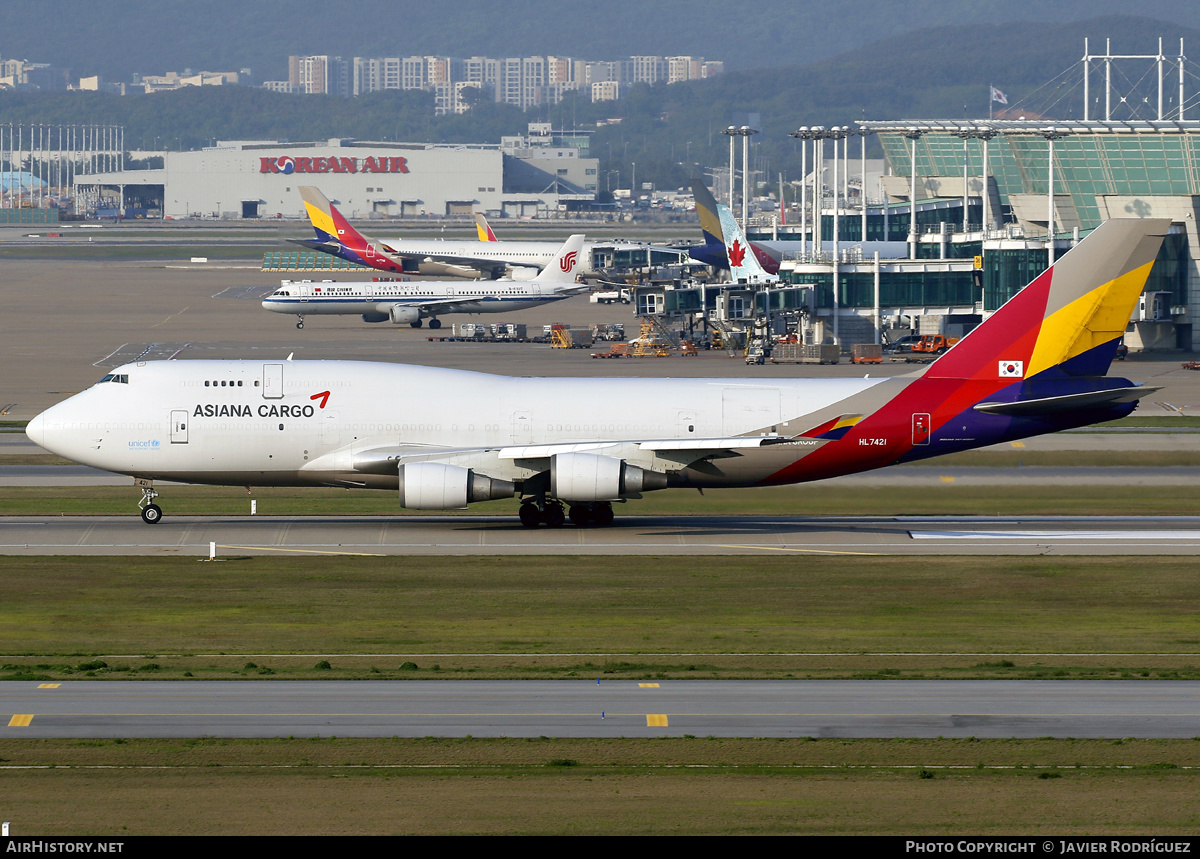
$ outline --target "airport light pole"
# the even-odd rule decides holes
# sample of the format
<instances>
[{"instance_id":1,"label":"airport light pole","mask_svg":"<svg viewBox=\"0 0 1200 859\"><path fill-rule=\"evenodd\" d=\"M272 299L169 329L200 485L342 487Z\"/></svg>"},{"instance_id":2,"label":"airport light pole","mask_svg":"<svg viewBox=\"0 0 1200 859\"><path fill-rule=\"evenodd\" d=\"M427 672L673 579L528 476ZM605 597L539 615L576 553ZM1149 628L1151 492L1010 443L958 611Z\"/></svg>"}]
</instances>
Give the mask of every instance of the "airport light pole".
<instances>
[{"instance_id":1,"label":"airport light pole","mask_svg":"<svg viewBox=\"0 0 1200 859\"><path fill-rule=\"evenodd\" d=\"M840 311L839 280L839 211L841 203L839 198L838 155L837 149L839 141L847 139L851 132L847 126L833 126L824 134L834 141L833 211L832 256L833 310L833 335L835 344L840 345L839 318Z\"/></svg>"},{"instance_id":2,"label":"airport light pole","mask_svg":"<svg viewBox=\"0 0 1200 859\"><path fill-rule=\"evenodd\" d=\"M721 132L728 135L730 140L730 152L729 207L732 213L734 209L734 184L735 168L734 141L735 137L741 137L743 141L743 173L742 226L744 232L746 228L748 208L748 183L749 179L748 160L748 140L751 135L759 132L745 125L739 127L731 125Z\"/></svg>"},{"instance_id":3,"label":"airport light pole","mask_svg":"<svg viewBox=\"0 0 1200 859\"><path fill-rule=\"evenodd\" d=\"M796 131L788 134L794 138L801 140L802 166L801 191L801 232L802 254L807 253L807 177L808 173L807 164L807 156L809 141L815 141L819 136L818 127L803 126ZM817 231L819 227L819 217L817 210L816 197L814 193L813 233L813 248L815 252L818 247L819 235ZM814 171L816 168L815 145L814 142Z\"/></svg>"},{"instance_id":4,"label":"airport light pole","mask_svg":"<svg viewBox=\"0 0 1200 859\"><path fill-rule=\"evenodd\" d=\"M1055 249L1054 245L1055 231L1054 188L1054 140L1063 138L1067 134L1051 127L1038 132L1047 142L1048 146L1047 174L1048 178L1048 234L1047 238L1048 260L1048 265L1053 265L1055 261Z\"/></svg>"},{"instance_id":5,"label":"airport light pole","mask_svg":"<svg viewBox=\"0 0 1200 859\"><path fill-rule=\"evenodd\" d=\"M916 144L923 133L919 128L911 127L902 134L910 143L910 220L908 237L909 243L909 259L917 259L917 241L916 208Z\"/></svg>"}]
</instances>

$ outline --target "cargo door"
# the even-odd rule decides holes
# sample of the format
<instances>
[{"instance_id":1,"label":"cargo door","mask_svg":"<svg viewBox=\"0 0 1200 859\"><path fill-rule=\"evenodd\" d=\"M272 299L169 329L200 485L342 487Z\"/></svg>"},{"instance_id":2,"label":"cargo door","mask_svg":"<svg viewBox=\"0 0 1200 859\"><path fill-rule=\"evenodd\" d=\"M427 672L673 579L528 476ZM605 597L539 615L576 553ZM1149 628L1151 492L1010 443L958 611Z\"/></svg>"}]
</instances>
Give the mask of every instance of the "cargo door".
<instances>
[{"instance_id":1,"label":"cargo door","mask_svg":"<svg viewBox=\"0 0 1200 859\"><path fill-rule=\"evenodd\" d=\"M171 425L170 440L172 444L184 444L188 443L188 426L189 414L187 410L172 410L170 414L171 420Z\"/></svg>"},{"instance_id":2,"label":"cargo door","mask_svg":"<svg viewBox=\"0 0 1200 859\"><path fill-rule=\"evenodd\" d=\"M283 397L283 364L264 364L263 369L262 398L267 399L278 399Z\"/></svg>"},{"instance_id":3,"label":"cargo door","mask_svg":"<svg viewBox=\"0 0 1200 859\"><path fill-rule=\"evenodd\" d=\"M532 413L529 411L519 411L512 414L512 431L514 444L532 444Z\"/></svg>"}]
</instances>

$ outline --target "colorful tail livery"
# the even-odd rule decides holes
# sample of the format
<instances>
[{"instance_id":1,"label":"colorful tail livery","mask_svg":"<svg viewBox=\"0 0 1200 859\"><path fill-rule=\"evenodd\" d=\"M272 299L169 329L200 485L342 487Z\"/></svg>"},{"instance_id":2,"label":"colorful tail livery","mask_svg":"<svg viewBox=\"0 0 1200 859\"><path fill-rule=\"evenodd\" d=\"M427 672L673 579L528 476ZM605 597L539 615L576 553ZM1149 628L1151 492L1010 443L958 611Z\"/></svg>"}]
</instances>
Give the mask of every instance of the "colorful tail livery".
<instances>
[{"instance_id":1,"label":"colorful tail livery","mask_svg":"<svg viewBox=\"0 0 1200 859\"><path fill-rule=\"evenodd\" d=\"M475 219L479 241L484 242L496 242L497 238L487 221L483 213L475 212Z\"/></svg>"},{"instance_id":2,"label":"colorful tail livery","mask_svg":"<svg viewBox=\"0 0 1200 859\"><path fill-rule=\"evenodd\" d=\"M303 200L308 217L316 235L316 240L291 240L296 243L346 260L383 271L396 272L406 271L404 259L380 244L370 241L355 230L319 189L311 186L299 186L299 191ZM409 266L408 270L415 270L415 266Z\"/></svg>"},{"instance_id":3,"label":"colorful tail livery","mask_svg":"<svg viewBox=\"0 0 1200 859\"><path fill-rule=\"evenodd\" d=\"M831 441L772 477L771 482L808 480L924 458L1123 417L1134 411L1139 399L1157 389L1106 375L1171 222L1165 220L1114 219L1105 222L922 373L856 394L807 417L811 428L801 437Z\"/></svg>"},{"instance_id":4,"label":"colorful tail livery","mask_svg":"<svg viewBox=\"0 0 1200 859\"><path fill-rule=\"evenodd\" d=\"M779 276L767 272L762 265L760 259L746 239L728 207L718 204L716 207L727 253L729 268L733 280L750 282L777 281Z\"/></svg>"},{"instance_id":5,"label":"colorful tail livery","mask_svg":"<svg viewBox=\"0 0 1200 859\"><path fill-rule=\"evenodd\" d=\"M689 256L697 261L720 268L728 268L727 242L722 239L723 232L717 204L714 197L702 180L695 178L692 182L693 194L705 244L699 247L694 247L689 250ZM743 240L743 245L750 248L767 273L776 274L779 269L779 261L761 248Z\"/></svg>"}]
</instances>

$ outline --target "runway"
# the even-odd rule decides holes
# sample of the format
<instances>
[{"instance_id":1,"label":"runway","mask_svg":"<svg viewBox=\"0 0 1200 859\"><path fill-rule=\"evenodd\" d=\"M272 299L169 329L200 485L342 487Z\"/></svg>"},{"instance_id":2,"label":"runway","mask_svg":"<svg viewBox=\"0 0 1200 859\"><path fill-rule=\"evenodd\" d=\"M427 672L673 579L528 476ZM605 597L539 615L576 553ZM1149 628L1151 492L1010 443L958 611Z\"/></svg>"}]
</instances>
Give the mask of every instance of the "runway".
<instances>
[{"instance_id":1,"label":"runway","mask_svg":"<svg viewBox=\"0 0 1200 859\"><path fill-rule=\"evenodd\" d=\"M215 543L218 557L289 554L367 556L454 555L614 555L647 554L690 556L774 554L839 555L1194 555L1200 552L1200 517L874 517L621 515L610 528L525 529L514 516L471 515L302 517L292 516L169 516L149 527L134 514L126 516L0 516L0 555L147 555L207 557L210 543Z\"/></svg>"},{"instance_id":2,"label":"runway","mask_svg":"<svg viewBox=\"0 0 1200 859\"><path fill-rule=\"evenodd\" d=\"M1200 713L1200 682L1122 681L602 681L578 681L126 682L0 683L8 724L0 730L5 738L120 737L435 736L516 737L645 737L689 735L735 737L1110 737L1177 738L1194 736Z\"/></svg>"}]
</instances>

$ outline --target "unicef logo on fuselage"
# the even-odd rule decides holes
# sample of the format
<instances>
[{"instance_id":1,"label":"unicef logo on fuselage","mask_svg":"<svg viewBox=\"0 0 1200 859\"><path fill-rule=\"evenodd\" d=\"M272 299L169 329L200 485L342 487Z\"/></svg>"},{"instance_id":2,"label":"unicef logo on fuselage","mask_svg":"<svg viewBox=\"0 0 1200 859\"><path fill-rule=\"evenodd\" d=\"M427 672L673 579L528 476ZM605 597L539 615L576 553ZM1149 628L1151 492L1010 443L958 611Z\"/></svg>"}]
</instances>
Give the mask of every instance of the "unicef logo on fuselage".
<instances>
[{"instance_id":1,"label":"unicef logo on fuselage","mask_svg":"<svg viewBox=\"0 0 1200 859\"><path fill-rule=\"evenodd\" d=\"M295 169L295 164L294 159L290 156L281 156L276 159L277 168L280 173L287 174L292 174Z\"/></svg>"},{"instance_id":2,"label":"unicef logo on fuselage","mask_svg":"<svg viewBox=\"0 0 1200 859\"><path fill-rule=\"evenodd\" d=\"M151 440L130 440L128 443L128 448L132 450L148 450L157 449L160 445L160 441L156 439Z\"/></svg>"}]
</instances>

